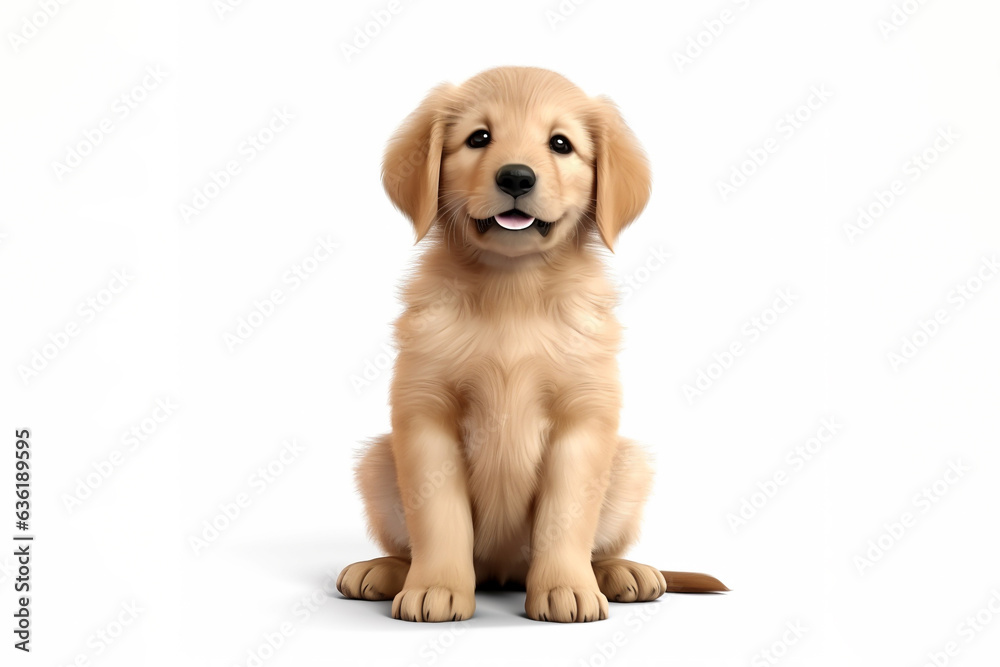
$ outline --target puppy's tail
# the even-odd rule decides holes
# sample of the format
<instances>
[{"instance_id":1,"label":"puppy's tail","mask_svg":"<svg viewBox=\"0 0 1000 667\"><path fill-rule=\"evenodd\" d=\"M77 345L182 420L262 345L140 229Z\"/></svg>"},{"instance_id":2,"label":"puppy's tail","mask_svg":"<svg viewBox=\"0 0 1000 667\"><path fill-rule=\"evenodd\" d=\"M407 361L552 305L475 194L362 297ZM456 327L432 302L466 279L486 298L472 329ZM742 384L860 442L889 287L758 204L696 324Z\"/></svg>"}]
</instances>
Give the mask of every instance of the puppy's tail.
<instances>
[{"instance_id":1,"label":"puppy's tail","mask_svg":"<svg viewBox=\"0 0 1000 667\"><path fill-rule=\"evenodd\" d=\"M716 578L709 575L700 573L684 572L660 571L666 580L668 593L700 593L723 592L731 590Z\"/></svg>"}]
</instances>

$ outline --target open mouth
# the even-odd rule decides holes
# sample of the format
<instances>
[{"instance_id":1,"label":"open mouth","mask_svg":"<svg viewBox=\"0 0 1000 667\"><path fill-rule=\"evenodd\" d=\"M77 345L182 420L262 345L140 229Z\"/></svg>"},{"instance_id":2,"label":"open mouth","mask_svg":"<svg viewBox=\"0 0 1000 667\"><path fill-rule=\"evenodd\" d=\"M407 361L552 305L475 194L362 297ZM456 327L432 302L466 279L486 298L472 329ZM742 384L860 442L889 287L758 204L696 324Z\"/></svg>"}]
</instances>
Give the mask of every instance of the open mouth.
<instances>
[{"instance_id":1,"label":"open mouth","mask_svg":"<svg viewBox=\"0 0 1000 667\"><path fill-rule=\"evenodd\" d=\"M484 233L495 224L506 230L517 231L533 228L543 237L547 236L553 223L539 220L517 209L513 209L504 213L498 214L487 219L474 219L479 232Z\"/></svg>"}]
</instances>

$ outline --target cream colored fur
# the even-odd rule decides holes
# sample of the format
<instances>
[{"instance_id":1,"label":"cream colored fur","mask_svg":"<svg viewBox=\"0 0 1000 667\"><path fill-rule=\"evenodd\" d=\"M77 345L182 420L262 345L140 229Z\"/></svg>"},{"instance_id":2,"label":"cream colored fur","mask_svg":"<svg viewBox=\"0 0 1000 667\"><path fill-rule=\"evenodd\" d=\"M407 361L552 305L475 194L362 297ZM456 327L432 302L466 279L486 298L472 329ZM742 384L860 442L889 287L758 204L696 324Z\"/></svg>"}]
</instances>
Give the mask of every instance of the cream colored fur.
<instances>
[{"instance_id":1,"label":"cream colored fur","mask_svg":"<svg viewBox=\"0 0 1000 667\"><path fill-rule=\"evenodd\" d=\"M393 600L392 616L406 620L439 621L467 619L474 613L476 584L491 581L525 585L527 616L541 621L591 621L608 617L608 600L652 600L667 590L666 578L655 568L619 559L638 536L641 510L651 485L651 469L644 450L617 434L621 397L616 359L621 333L613 312L617 296L607 280L599 246L612 246L618 235L644 209L651 187L646 157L613 104L587 96L561 76L538 68L501 68L482 73L460 86L441 86L406 120L385 151L383 182L392 202L411 220L425 250L404 292L405 311L396 323L398 354L390 389L392 433L373 440L359 461L357 476L372 534L388 557L347 566L337 584L346 597ZM477 231L475 221L512 209L515 200L496 186L495 173L506 163L529 164L538 178L532 191L516 200L517 209L554 224L545 238L533 229ZM493 140L486 148L469 148L465 139L478 129L488 129ZM554 152L548 142L554 134L566 135L574 149L568 156Z\"/></svg>"}]
</instances>

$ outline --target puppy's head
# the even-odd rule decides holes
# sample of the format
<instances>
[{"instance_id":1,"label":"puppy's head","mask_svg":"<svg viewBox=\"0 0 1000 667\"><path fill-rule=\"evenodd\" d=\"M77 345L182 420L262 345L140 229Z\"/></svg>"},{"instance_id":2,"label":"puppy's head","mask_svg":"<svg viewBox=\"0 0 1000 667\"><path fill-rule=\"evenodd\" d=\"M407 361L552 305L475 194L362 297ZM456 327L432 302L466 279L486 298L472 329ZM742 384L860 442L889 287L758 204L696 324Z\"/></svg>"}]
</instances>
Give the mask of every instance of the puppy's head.
<instances>
[{"instance_id":1,"label":"puppy's head","mask_svg":"<svg viewBox=\"0 0 1000 667\"><path fill-rule=\"evenodd\" d=\"M445 238L459 246L511 258L546 253L578 237L596 234L611 249L619 233L644 209L650 192L650 175L645 155L613 104L608 99L588 97L566 79L546 70L531 68L500 68L484 72L459 86L443 85L434 90L405 122L390 142L383 162L383 184L392 202L412 221L419 242L436 224Z\"/></svg>"}]
</instances>

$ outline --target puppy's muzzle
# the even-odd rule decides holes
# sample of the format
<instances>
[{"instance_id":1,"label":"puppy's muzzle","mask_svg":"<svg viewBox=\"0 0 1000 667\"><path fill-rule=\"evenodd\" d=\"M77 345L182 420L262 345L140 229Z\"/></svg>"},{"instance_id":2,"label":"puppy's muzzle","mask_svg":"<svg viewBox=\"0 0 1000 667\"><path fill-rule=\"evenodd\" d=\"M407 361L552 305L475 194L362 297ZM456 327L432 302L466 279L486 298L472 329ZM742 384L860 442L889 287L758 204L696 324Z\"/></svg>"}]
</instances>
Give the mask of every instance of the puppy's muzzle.
<instances>
[{"instance_id":1,"label":"puppy's muzzle","mask_svg":"<svg viewBox=\"0 0 1000 667\"><path fill-rule=\"evenodd\" d=\"M486 233L494 224L511 231L519 231L533 227L544 237L548 235L552 223L541 221L515 208L487 219L476 219L477 228L480 233ZM515 199L531 191L536 181L535 173L529 166L521 164L509 164L500 168L496 176L496 183L499 189Z\"/></svg>"},{"instance_id":2,"label":"puppy's muzzle","mask_svg":"<svg viewBox=\"0 0 1000 667\"><path fill-rule=\"evenodd\" d=\"M512 231L519 231L534 228L543 237L547 236L553 223L542 221L516 209L513 209L504 213L485 219L475 219L477 229L481 234L486 232L495 225L504 229Z\"/></svg>"}]
</instances>

